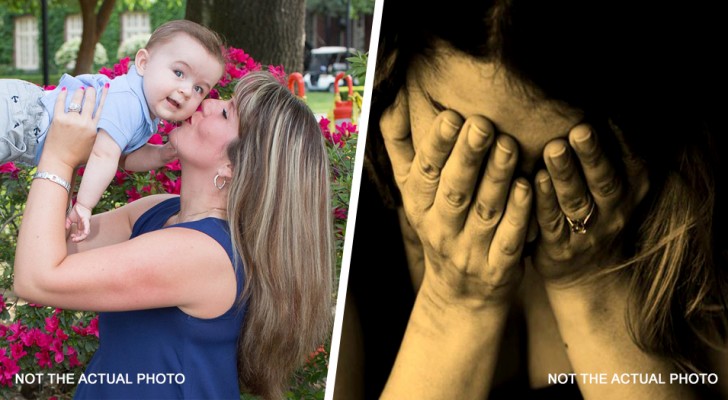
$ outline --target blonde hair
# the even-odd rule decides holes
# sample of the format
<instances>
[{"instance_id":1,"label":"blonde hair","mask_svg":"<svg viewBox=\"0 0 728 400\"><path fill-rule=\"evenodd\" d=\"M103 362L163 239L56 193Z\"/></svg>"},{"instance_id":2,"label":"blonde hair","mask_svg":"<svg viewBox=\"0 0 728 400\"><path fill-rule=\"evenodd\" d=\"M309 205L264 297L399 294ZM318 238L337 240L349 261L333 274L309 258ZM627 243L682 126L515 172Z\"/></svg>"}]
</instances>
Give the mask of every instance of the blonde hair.
<instances>
[{"instance_id":1,"label":"blonde hair","mask_svg":"<svg viewBox=\"0 0 728 400\"><path fill-rule=\"evenodd\" d=\"M254 394L269 398L280 398L291 374L325 338L331 327L332 274L334 251L333 226L329 188L329 162L319 127L310 108L267 72L251 72L242 78L235 88L234 103L240 119L239 136L228 146L228 155L234 169L228 204L228 212L233 244L241 255L246 278L243 297L249 304L239 343L239 376L241 385Z\"/></svg>"}]
</instances>

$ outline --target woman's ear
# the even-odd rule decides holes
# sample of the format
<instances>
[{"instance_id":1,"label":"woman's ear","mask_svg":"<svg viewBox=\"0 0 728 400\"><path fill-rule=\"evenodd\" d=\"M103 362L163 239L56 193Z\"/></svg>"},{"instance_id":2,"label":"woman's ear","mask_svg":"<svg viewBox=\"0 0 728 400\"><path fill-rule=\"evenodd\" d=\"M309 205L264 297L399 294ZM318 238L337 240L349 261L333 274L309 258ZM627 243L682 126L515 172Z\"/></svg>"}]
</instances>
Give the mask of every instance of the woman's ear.
<instances>
[{"instance_id":1,"label":"woman's ear","mask_svg":"<svg viewBox=\"0 0 728 400\"><path fill-rule=\"evenodd\" d=\"M218 168L217 173L219 176L229 180L232 178L232 166L229 162L223 166Z\"/></svg>"},{"instance_id":2,"label":"woman's ear","mask_svg":"<svg viewBox=\"0 0 728 400\"><path fill-rule=\"evenodd\" d=\"M137 52L134 62L136 67L137 73L141 76L143 76L149 59L149 53L147 49L143 48Z\"/></svg>"}]
</instances>

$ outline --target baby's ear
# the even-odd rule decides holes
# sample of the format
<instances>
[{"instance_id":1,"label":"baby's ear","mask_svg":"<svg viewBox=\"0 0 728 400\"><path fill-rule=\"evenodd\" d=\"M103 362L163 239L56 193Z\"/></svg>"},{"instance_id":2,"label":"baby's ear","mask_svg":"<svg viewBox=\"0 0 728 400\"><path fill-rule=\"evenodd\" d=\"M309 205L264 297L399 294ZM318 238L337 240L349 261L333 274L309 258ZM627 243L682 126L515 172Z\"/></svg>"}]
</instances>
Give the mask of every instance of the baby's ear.
<instances>
[{"instance_id":1,"label":"baby's ear","mask_svg":"<svg viewBox=\"0 0 728 400\"><path fill-rule=\"evenodd\" d=\"M137 53L135 57L135 64L137 71L140 76L144 76L146 66L149 59L149 53L147 49L141 48Z\"/></svg>"}]
</instances>

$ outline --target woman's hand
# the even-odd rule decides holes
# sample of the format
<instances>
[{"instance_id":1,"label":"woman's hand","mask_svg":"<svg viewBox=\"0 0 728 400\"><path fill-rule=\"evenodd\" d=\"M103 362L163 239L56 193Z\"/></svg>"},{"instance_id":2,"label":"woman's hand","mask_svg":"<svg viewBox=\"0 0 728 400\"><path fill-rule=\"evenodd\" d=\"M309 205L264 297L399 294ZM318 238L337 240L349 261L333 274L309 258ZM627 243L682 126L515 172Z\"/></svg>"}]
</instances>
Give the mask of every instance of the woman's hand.
<instances>
[{"instance_id":1,"label":"woman's hand","mask_svg":"<svg viewBox=\"0 0 728 400\"><path fill-rule=\"evenodd\" d=\"M78 90L72 94L71 103L87 105L80 111L65 111L65 104L68 93L65 88L61 90L55 105L53 120L48 132L43 151L42 157L51 158L66 165L72 169L87 161L96 137L97 124L100 117L108 89L108 84L102 91L100 103L95 113L93 106L96 102L97 93L93 87Z\"/></svg>"},{"instance_id":2,"label":"woman's hand","mask_svg":"<svg viewBox=\"0 0 728 400\"><path fill-rule=\"evenodd\" d=\"M400 93L396 102L383 116L380 122L386 148L392 163L396 181L401 193L406 216L422 241L425 255L425 276L421 290L429 290L428 295L444 303L480 307L492 302L503 303L521 280L522 271L519 265L531 207L532 195L529 183L523 179L512 180L517 158L517 146L513 139L504 135L496 137L493 125L483 117L471 117L464 123L459 115L450 111L442 112L436 119L429 133L419 141L417 152L413 147L409 124L408 107L405 96ZM484 176L480 178L481 164L490 150Z\"/></svg>"},{"instance_id":3,"label":"woman's hand","mask_svg":"<svg viewBox=\"0 0 728 400\"><path fill-rule=\"evenodd\" d=\"M604 152L592 127L582 124L571 129L567 142L562 139L553 140L544 148L544 157L548 172L543 170L538 172L535 179L537 220L540 227L540 236L534 255L534 266L547 281L568 284L600 267L618 262L621 255L621 232L636 207L645 196L649 187L647 172L642 163L630 153L620 136L620 132L615 132L621 144L625 175L618 173Z\"/></svg>"}]
</instances>

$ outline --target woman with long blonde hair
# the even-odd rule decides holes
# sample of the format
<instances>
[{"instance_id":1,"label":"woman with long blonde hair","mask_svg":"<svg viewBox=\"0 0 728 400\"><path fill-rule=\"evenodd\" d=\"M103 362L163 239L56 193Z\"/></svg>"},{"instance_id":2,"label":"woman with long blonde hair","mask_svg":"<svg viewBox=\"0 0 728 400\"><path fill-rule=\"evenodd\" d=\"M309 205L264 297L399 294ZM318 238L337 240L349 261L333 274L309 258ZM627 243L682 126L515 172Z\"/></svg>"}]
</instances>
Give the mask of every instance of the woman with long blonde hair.
<instances>
[{"instance_id":1,"label":"woman with long blonde hair","mask_svg":"<svg viewBox=\"0 0 728 400\"><path fill-rule=\"evenodd\" d=\"M309 108L266 72L253 72L240 79L232 100L204 100L200 110L169 135L182 165L184 181L180 196L162 195L149 196L109 212L92 216L92 236L80 243L67 242L64 221L68 194L64 183L70 180L72 170L87 158L96 122L89 111L64 113L58 104L39 169L48 173L33 181L17 246L15 269L15 292L30 302L70 309L99 311L100 345L85 373L129 376L132 384L100 383L78 385L76 398L238 398L242 389L269 399L281 398L291 373L324 338L330 327L331 314L333 241L328 180L328 159L317 123ZM173 383L150 382L148 377L173 376ZM84 94L79 91L70 95L80 104ZM94 90L86 90L86 101L93 101Z\"/></svg>"}]
</instances>

